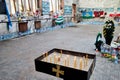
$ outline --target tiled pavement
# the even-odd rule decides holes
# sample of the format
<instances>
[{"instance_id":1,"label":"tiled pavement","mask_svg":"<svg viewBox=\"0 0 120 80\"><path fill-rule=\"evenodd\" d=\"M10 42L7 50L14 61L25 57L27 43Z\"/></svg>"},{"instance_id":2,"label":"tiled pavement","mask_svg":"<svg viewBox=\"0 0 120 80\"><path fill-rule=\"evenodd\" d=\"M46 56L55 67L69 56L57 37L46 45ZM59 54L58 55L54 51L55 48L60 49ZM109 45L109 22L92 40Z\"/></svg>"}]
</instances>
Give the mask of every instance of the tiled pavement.
<instances>
[{"instance_id":1,"label":"tiled pavement","mask_svg":"<svg viewBox=\"0 0 120 80\"><path fill-rule=\"evenodd\" d=\"M62 80L53 76L35 71L34 59L36 58L47 51L48 51L54 48L60 48L64 49L77 51L91 53L91 54L95 54L96 53L94 50L94 43L98 32L102 32L102 26L100 25L79 25L79 23L77 27L69 27L53 31L51 31L43 33L35 33L31 35L26 36L19 38L14 39L0 42L0 80ZM108 60L108 59L100 57L100 55L101 54L97 53L97 57L96 66L94 71L90 79L91 80L120 80L120 64L117 64L117 65L109 61ZM120 31L120 27L116 27L114 40L117 36L117 35ZM75 80L77 80L76 78Z\"/></svg>"}]
</instances>

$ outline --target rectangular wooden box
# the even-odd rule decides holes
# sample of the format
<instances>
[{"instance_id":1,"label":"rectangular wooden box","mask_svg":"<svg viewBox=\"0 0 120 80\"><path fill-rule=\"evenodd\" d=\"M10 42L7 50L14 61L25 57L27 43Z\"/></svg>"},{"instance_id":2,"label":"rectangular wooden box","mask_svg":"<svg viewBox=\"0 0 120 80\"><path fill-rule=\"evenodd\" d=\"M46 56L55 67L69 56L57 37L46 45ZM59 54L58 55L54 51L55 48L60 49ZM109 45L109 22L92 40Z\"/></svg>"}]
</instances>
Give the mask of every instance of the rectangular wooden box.
<instances>
[{"instance_id":1,"label":"rectangular wooden box","mask_svg":"<svg viewBox=\"0 0 120 80\"><path fill-rule=\"evenodd\" d=\"M40 29L41 27L41 21L35 21L34 23L35 25L35 29Z\"/></svg>"},{"instance_id":2,"label":"rectangular wooden box","mask_svg":"<svg viewBox=\"0 0 120 80\"><path fill-rule=\"evenodd\" d=\"M72 51L69 50L58 49L55 48L47 52L48 56L56 52L60 53L61 51L62 50L62 54L74 56L82 57L88 55L88 58L93 60L88 70L87 71L83 70L81 70L73 68L58 64L52 63L46 61L46 62L42 60L44 59L46 54L44 54L39 57L35 59L35 67L36 71L42 72L45 73L58 77L63 78L65 80L89 80L92 73L94 69L96 61L96 55L92 54L85 53ZM54 69L57 69L57 72L55 72L56 70Z\"/></svg>"},{"instance_id":3,"label":"rectangular wooden box","mask_svg":"<svg viewBox=\"0 0 120 80\"><path fill-rule=\"evenodd\" d=\"M28 22L18 22L19 32L26 32L28 29L28 25L27 27Z\"/></svg>"}]
</instances>

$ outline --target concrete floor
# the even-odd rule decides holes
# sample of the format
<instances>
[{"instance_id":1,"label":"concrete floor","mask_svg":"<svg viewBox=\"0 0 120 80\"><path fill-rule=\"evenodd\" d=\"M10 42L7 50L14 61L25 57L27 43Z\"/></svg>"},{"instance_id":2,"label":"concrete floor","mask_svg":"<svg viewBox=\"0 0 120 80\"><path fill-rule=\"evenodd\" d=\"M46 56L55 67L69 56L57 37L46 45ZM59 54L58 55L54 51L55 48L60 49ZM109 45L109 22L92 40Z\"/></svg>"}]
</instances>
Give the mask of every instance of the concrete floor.
<instances>
[{"instance_id":1,"label":"concrete floor","mask_svg":"<svg viewBox=\"0 0 120 80\"><path fill-rule=\"evenodd\" d=\"M76 24L79 26L75 27L68 27L63 29L52 31L47 32L43 33L37 33L19 38L14 39L0 42L0 80L63 80L53 76L39 72L35 71L34 59L38 57L47 51L48 51L54 48L60 48L64 49L77 51L91 53L91 54L95 54L96 53L94 50L95 48L94 43L98 32L102 32L102 26L96 25L84 25ZM109 61L108 60L108 59L100 57L100 55L101 54L97 53L97 57L96 66L90 80L120 80L120 64L117 65ZM114 40L117 36L120 31L120 27L116 27ZM79 79L74 79L77 80Z\"/></svg>"}]
</instances>

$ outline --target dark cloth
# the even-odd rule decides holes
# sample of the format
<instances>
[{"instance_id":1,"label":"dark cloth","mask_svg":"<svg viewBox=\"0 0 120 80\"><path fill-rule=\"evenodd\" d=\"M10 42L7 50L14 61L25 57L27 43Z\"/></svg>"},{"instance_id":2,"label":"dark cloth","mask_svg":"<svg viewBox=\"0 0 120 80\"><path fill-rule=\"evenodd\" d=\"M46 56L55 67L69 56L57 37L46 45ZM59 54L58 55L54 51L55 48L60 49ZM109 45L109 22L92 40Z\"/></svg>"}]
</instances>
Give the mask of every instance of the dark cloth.
<instances>
[{"instance_id":1,"label":"dark cloth","mask_svg":"<svg viewBox=\"0 0 120 80\"><path fill-rule=\"evenodd\" d=\"M99 40L98 42L97 40L95 44L96 48L97 49L99 50L97 51L101 51L101 46L103 43L103 41Z\"/></svg>"},{"instance_id":2,"label":"dark cloth","mask_svg":"<svg viewBox=\"0 0 120 80\"><path fill-rule=\"evenodd\" d=\"M110 37L105 37L105 40L106 44L111 45L111 44L113 37L112 36Z\"/></svg>"},{"instance_id":3,"label":"dark cloth","mask_svg":"<svg viewBox=\"0 0 120 80\"><path fill-rule=\"evenodd\" d=\"M99 17L99 11L94 11L94 15L95 17Z\"/></svg>"}]
</instances>

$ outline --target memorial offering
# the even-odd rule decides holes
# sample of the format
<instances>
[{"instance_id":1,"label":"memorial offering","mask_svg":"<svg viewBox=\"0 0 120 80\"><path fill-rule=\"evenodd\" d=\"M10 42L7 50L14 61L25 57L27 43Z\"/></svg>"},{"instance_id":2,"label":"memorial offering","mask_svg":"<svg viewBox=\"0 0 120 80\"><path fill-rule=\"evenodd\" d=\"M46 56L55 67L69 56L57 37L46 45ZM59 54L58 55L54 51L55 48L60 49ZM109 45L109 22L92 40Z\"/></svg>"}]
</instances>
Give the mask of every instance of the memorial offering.
<instances>
[{"instance_id":1,"label":"memorial offering","mask_svg":"<svg viewBox=\"0 0 120 80\"><path fill-rule=\"evenodd\" d=\"M53 49L47 52L39 57L35 59L35 67L36 71L42 72L58 77L63 78L65 80L89 80L90 77L94 69L96 60L96 56L94 54L82 53L82 52L68 51L70 50L56 49L57 48Z\"/></svg>"}]
</instances>

